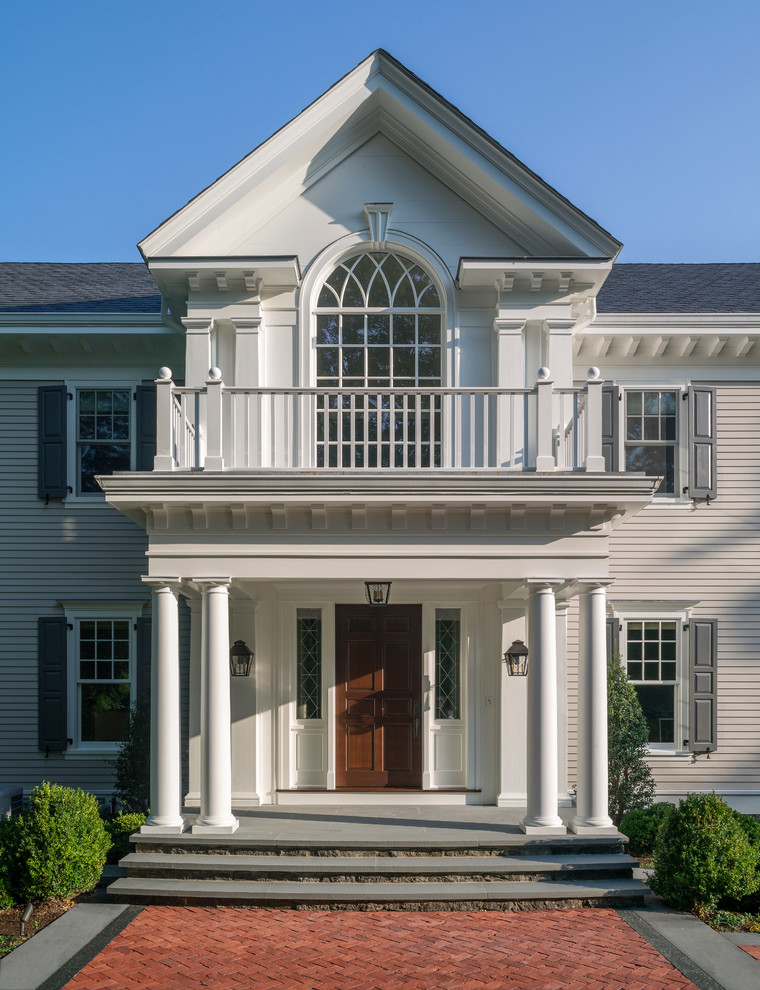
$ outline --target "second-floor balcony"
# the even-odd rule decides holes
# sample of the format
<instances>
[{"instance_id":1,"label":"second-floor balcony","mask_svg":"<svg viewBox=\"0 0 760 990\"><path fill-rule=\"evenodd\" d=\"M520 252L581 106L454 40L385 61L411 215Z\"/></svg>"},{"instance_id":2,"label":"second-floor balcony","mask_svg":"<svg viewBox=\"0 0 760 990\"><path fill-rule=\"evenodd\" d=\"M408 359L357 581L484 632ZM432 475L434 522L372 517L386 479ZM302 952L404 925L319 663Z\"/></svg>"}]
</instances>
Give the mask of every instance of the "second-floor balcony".
<instances>
[{"instance_id":1,"label":"second-floor balcony","mask_svg":"<svg viewBox=\"0 0 760 990\"><path fill-rule=\"evenodd\" d=\"M158 471L254 471L258 470L357 471L604 471L602 440L602 381L595 368L584 385L572 388L555 388L547 369L541 369L535 387L522 389L476 388L257 388L226 387L217 368L201 388L175 386L169 369L162 369L157 384L157 452L153 468Z\"/></svg>"}]
</instances>

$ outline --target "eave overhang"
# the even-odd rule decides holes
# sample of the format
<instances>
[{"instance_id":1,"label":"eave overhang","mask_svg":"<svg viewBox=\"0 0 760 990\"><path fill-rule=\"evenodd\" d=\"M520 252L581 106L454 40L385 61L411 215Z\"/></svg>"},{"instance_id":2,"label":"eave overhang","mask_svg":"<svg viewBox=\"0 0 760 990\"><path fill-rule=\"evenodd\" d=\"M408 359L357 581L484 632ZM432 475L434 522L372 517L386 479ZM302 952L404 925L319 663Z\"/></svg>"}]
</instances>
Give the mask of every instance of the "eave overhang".
<instances>
[{"instance_id":1,"label":"eave overhang","mask_svg":"<svg viewBox=\"0 0 760 990\"><path fill-rule=\"evenodd\" d=\"M612 269L614 258L563 259L549 258L462 258L458 261L457 284L461 289L478 288L495 288L504 295L562 298L595 297Z\"/></svg>"},{"instance_id":2,"label":"eave overhang","mask_svg":"<svg viewBox=\"0 0 760 990\"><path fill-rule=\"evenodd\" d=\"M271 257L159 257L150 259L148 267L163 295L173 300L185 301L191 293L210 295L248 296L257 295L262 287L293 289L301 284L301 269L297 256L275 256Z\"/></svg>"},{"instance_id":3,"label":"eave overhang","mask_svg":"<svg viewBox=\"0 0 760 990\"><path fill-rule=\"evenodd\" d=\"M650 503L661 479L637 473L595 474L590 473L554 474L491 472L405 472L403 478L383 472L293 472L200 472L191 474L166 472L123 472L97 479L105 493L107 502L142 525L154 508L268 507L275 503L291 507L309 507L317 503L330 507L348 507L359 504L369 507L400 506L422 509L433 506L471 506L474 502L487 508L551 511L587 511L596 515L600 523L609 522L615 526Z\"/></svg>"}]
</instances>

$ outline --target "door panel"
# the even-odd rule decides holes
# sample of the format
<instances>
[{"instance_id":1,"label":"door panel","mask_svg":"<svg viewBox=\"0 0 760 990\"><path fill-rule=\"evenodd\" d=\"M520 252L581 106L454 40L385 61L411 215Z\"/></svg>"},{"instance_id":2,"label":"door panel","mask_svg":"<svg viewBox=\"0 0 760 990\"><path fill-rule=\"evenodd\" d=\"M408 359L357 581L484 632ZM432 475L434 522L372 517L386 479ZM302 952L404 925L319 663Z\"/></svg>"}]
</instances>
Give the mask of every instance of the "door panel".
<instances>
[{"instance_id":1,"label":"door panel","mask_svg":"<svg viewBox=\"0 0 760 990\"><path fill-rule=\"evenodd\" d=\"M422 672L421 629L421 606L387 606L379 609L366 606L336 606L336 633L337 744L336 781L337 787L420 787L422 776L422 745L419 714L421 707Z\"/></svg>"}]
</instances>

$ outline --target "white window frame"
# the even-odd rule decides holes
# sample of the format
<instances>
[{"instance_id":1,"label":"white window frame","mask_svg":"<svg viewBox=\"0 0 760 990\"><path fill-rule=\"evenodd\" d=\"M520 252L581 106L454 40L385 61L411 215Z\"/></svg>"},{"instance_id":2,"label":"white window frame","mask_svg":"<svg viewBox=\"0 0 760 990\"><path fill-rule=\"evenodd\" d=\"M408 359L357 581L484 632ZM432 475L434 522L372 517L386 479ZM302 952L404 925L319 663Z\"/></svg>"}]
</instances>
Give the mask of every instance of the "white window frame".
<instances>
[{"instance_id":1,"label":"white window frame","mask_svg":"<svg viewBox=\"0 0 760 990\"><path fill-rule=\"evenodd\" d=\"M676 671L674 709L674 743L649 743L647 748L650 756L691 756L683 747L683 740L689 738L689 696L687 627L695 602L654 601L650 602L614 602L614 618L620 623L619 646L622 663L627 674L628 650L628 622L676 622ZM649 683L653 684L664 683L660 681L647 682L642 680L631 682L635 685Z\"/></svg>"},{"instance_id":2,"label":"white window frame","mask_svg":"<svg viewBox=\"0 0 760 990\"><path fill-rule=\"evenodd\" d=\"M121 742L89 742L81 740L81 710L79 692L79 631L81 622L89 620L129 621L130 687L130 704L135 703L137 696L136 677L137 673L136 652L137 647L136 626L137 619L142 615L144 602L62 602L67 624L67 725L73 742L67 750L66 757L87 757L100 754L114 756L118 751Z\"/></svg>"},{"instance_id":3,"label":"white window frame","mask_svg":"<svg viewBox=\"0 0 760 990\"><path fill-rule=\"evenodd\" d=\"M65 382L67 391L74 397L66 403L71 409L67 417L67 476L69 487L73 490L66 495L66 502L80 502L90 504L104 503L104 492L79 493L78 449L79 445L78 431L79 413L79 402L78 395L80 391L115 390L130 391L129 404L130 428L129 442L130 450L130 470L136 470L136 397L137 387L134 381L89 381L78 380Z\"/></svg>"},{"instance_id":4,"label":"white window frame","mask_svg":"<svg viewBox=\"0 0 760 990\"><path fill-rule=\"evenodd\" d=\"M675 442L676 454L676 463L674 473L674 493L656 493L649 507L677 503L691 506L692 500L683 490L689 484L688 418L687 404L684 397L688 395L688 386L680 383L645 382L641 383L631 382L621 383L617 381L621 396L619 415L619 462L618 467L621 472L626 472L626 422L627 392L675 392L677 396L676 430L677 434Z\"/></svg>"}]
</instances>

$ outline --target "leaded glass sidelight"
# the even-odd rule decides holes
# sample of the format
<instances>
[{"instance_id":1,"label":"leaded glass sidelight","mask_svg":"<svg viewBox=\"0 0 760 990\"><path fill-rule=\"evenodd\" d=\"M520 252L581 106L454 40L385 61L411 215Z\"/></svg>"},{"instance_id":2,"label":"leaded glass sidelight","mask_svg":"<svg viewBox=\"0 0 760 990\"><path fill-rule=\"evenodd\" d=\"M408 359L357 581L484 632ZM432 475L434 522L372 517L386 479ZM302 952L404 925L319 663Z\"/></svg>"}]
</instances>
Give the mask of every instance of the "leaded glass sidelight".
<instances>
[{"instance_id":1,"label":"leaded glass sidelight","mask_svg":"<svg viewBox=\"0 0 760 990\"><path fill-rule=\"evenodd\" d=\"M317 462L320 467L418 467L440 465L440 396L403 391L407 389L441 388L442 382L442 329L443 309L440 293L431 276L415 263L396 254L373 252L346 258L326 279L319 294L316 315L316 380L318 387L333 391L318 399L317 436ZM349 394L358 389L378 389L376 394Z\"/></svg>"},{"instance_id":2,"label":"leaded glass sidelight","mask_svg":"<svg viewBox=\"0 0 760 990\"><path fill-rule=\"evenodd\" d=\"M322 683L322 618L320 609L298 608L297 613L297 719L320 719L322 715L321 687Z\"/></svg>"},{"instance_id":3,"label":"leaded glass sidelight","mask_svg":"<svg viewBox=\"0 0 760 990\"><path fill-rule=\"evenodd\" d=\"M461 682L461 617L459 609L436 609L435 618L436 698L436 718L448 720L461 718L460 686Z\"/></svg>"}]
</instances>

